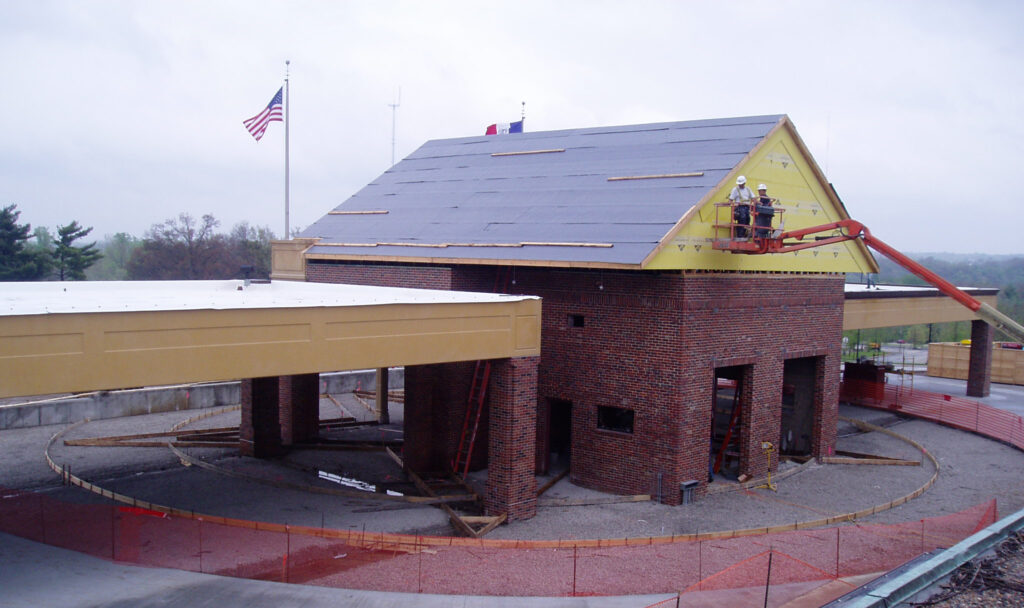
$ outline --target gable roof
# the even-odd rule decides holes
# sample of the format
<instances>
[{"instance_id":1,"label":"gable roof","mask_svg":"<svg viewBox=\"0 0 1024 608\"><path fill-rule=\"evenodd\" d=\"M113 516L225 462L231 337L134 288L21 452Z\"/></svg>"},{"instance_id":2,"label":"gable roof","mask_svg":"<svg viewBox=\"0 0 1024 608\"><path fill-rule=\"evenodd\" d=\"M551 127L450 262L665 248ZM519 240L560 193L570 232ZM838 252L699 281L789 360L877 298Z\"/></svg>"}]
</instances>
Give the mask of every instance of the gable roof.
<instances>
[{"instance_id":1,"label":"gable roof","mask_svg":"<svg viewBox=\"0 0 1024 608\"><path fill-rule=\"evenodd\" d=\"M320 258L482 262L562 266L585 265L640 268L690 210L723 185L724 181L775 128L786 120L784 115L774 115L431 140L315 223L300 236L320 238L306 256Z\"/></svg>"}]
</instances>

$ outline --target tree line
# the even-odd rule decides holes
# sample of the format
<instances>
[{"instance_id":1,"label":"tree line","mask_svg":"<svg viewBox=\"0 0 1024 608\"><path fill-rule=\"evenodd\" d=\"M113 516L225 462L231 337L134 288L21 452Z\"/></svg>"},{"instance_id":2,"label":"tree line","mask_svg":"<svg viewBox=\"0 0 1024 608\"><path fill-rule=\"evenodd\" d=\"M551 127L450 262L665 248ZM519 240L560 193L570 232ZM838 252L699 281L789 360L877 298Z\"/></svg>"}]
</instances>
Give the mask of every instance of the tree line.
<instances>
[{"instance_id":1,"label":"tree line","mask_svg":"<svg viewBox=\"0 0 1024 608\"><path fill-rule=\"evenodd\" d=\"M243 221L226 233L219 232L220 221L208 213L198 220L186 212L152 226L141 238L122 232L106 237L103 241L79 244L93 229L80 226L76 220L52 232L41 226L32 231L31 225L19 223L20 213L14 204L0 209L0 281L83 280L185 280L249 278L268 278L271 270L271 241L276 237L268 227L255 227Z\"/></svg>"},{"instance_id":2,"label":"tree line","mask_svg":"<svg viewBox=\"0 0 1024 608\"><path fill-rule=\"evenodd\" d=\"M63 226L58 226L56 235L43 228L38 228L33 232L30 224L19 224L20 213L13 204L0 209L0 281L86 280L86 270L102 257L94 242L86 245L75 245L76 242L90 234L92 228L84 228L75 221Z\"/></svg>"}]
</instances>

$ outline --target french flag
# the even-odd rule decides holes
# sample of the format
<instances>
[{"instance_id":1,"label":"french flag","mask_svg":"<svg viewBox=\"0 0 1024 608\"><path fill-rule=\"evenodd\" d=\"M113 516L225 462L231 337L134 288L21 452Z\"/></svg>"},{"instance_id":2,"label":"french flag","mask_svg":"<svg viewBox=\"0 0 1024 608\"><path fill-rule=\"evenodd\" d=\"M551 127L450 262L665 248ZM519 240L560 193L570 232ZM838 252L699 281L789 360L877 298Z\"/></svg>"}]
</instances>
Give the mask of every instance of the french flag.
<instances>
[{"instance_id":1,"label":"french flag","mask_svg":"<svg viewBox=\"0 0 1024 608\"><path fill-rule=\"evenodd\" d=\"M510 123L496 123L488 126L486 129L485 135L492 135L514 133L522 133L524 120Z\"/></svg>"}]
</instances>

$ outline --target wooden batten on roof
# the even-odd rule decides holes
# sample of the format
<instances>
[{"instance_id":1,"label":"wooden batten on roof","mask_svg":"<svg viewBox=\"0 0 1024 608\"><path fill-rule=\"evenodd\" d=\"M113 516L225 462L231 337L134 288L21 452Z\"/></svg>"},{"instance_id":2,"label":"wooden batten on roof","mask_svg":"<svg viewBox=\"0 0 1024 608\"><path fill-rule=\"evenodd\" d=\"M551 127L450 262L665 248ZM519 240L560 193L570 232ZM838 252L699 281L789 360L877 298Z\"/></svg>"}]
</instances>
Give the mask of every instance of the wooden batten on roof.
<instances>
[{"instance_id":1,"label":"wooden batten on roof","mask_svg":"<svg viewBox=\"0 0 1024 608\"><path fill-rule=\"evenodd\" d=\"M429 256L368 255L346 254L307 253L304 257L308 260L364 262L380 262L409 264L476 265L559 268L568 269L629 270L642 270L638 265L592 262L505 259L480 257L476 258L447 257Z\"/></svg>"}]
</instances>

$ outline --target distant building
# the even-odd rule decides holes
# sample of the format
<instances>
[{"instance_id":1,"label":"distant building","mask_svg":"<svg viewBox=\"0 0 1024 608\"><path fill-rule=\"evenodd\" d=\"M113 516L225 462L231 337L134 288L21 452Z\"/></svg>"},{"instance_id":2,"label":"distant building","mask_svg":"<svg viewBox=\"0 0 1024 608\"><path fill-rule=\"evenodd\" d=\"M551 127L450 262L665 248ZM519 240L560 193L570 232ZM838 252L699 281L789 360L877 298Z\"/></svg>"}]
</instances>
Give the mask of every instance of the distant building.
<instances>
[{"instance_id":1,"label":"distant building","mask_svg":"<svg viewBox=\"0 0 1024 608\"><path fill-rule=\"evenodd\" d=\"M729 237L728 208L720 206L742 174L753 189L762 182L780 203L774 223L792 229L848 218L847 212L786 116L777 115L447 139L428 142L304 231L302 237L275 251L275 277L313 281L531 294L543 297L541 356L537 365L536 415L517 418L522 445L491 445L489 456L478 449L476 465L531 461L532 467L517 468L523 501L529 498L533 472L569 463L573 483L623 494L654 494L670 505L681 502L680 485L693 479L701 492L715 463L731 474L765 474L770 464L761 443L770 442L785 454L824 456L835 448L845 272L877 273L876 261L858 240L781 255L744 255L712 248L715 240ZM445 468L457 451L475 365L468 362L407 368L406 452L408 465L421 471ZM532 516L532 504L518 513L510 496L511 518Z\"/></svg>"}]
</instances>

